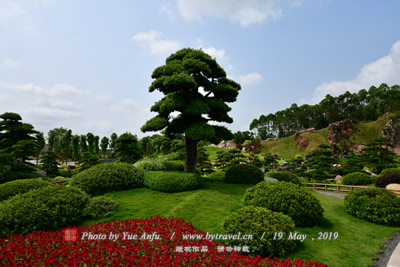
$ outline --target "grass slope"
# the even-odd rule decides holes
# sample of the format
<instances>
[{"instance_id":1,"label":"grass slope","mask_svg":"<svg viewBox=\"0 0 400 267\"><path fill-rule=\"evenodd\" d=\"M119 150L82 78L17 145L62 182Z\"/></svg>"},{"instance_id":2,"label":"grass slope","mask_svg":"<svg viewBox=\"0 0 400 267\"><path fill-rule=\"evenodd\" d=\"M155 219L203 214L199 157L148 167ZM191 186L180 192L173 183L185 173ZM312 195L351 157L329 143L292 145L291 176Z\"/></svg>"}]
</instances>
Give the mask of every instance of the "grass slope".
<instances>
[{"instance_id":1,"label":"grass slope","mask_svg":"<svg viewBox=\"0 0 400 267\"><path fill-rule=\"evenodd\" d=\"M273 153L277 154L285 159L294 158L297 153L303 156L309 152L312 148L317 148L319 144L328 144L328 128L324 128L317 131L317 133L303 133L302 136L306 137L309 141L308 146L304 149L300 148L297 144L297 142L294 138L294 134L288 137L280 138L276 141L264 142L262 144L262 153ZM354 125L353 134L349 141L354 144L360 144L364 145L371 142L381 136L382 131L386 122L390 117L382 117L377 120L372 122L360 122Z\"/></svg>"},{"instance_id":2,"label":"grass slope","mask_svg":"<svg viewBox=\"0 0 400 267\"><path fill-rule=\"evenodd\" d=\"M204 188L191 191L171 194L152 191L144 188L110 193L105 194L119 203L118 212L105 220L125 220L133 218L145 218L158 215L164 217L175 216L190 221L195 228L212 233L223 233L222 224L225 218L232 212L240 208L242 197L249 185L241 185L227 184L220 182L206 182ZM396 227L385 226L369 223L354 217L344 212L343 205L343 200L317 193L314 193L320 201L325 211L323 225L311 228L296 228L297 232L309 235L296 251L285 256L285 258L313 260L327 264L333 267L364 266L372 264L371 260L384 242L384 240L400 229ZM316 240L319 232L338 232L340 237L336 240ZM103 220L87 220L83 224L101 223Z\"/></svg>"}]
</instances>

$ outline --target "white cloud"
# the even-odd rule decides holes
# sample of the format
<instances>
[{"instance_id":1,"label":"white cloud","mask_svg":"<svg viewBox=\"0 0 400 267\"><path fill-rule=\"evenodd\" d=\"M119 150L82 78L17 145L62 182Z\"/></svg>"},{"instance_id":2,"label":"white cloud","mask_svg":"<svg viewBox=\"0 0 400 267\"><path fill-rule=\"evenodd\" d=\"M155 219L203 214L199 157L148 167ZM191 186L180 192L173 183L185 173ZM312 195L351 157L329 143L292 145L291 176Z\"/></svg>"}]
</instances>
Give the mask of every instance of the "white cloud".
<instances>
[{"instance_id":1,"label":"white cloud","mask_svg":"<svg viewBox=\"0 0 400 267\"><path fill-rule=\"evenodd\" d=\"M201 47L202 50L213 58L214 58L218 61L216 62L222 62L227 60L228 58L225 54L225 50L223 49L217 49L211 46L206 48Z\"/></svg>"},{"instance_id":2,"label":"white cloud","mask_svg":"<svg viewBox=\"0 0 400 267\"><path fill-rule=\"evenodd\" d=\"M302 103L310 102L314 104L319 102L328 94L333 96L337 96L347 91L352 92L357 92L362 89L367 89L371 86L378 86L382 83L386 83L389 85L400 84L400 41L398 41L392 46L390 54L379 59L374 62L364 65L356 77L348 81L334 81L322 84L317 87L311 100L309 101L303 99Z\"/></svg>"},{"instance_id":3,"label":"white cloud","mask_svg":"<svg viewBox=\"0 0 400 267\"><path fill-rule=\"evenodd\" d=\"M2 103L0 110L0 114L7 112L15 112L21 115L24 122L31 123L37 130L42 131L46 134L51 129L59 127L71 128L74 134L83 134L89 132L102 136L106 135L109 136L113 132L120 134L126 131L141 135L140 128L152 115L148 109L139 105L135 99L115 99L111 96L102 95L88 90L84 91L70 85L64 84L57 84L49 86L37 85L29 83L25 84L19 84L0 81L0 99Z\"/></svg>"},{"instance_id":4,"label":"white cloud","mask_svg":"<svg viewBox=\"0 0 400 267\"><path fill-rule=\"evenodd\" d=\"M264 79L258 72L253 72L245 75L240 75L238 80L242 87L252 86L261 83Z\"/></svg>"},{"instance_id":5,"label":"white cloud","mask_svg":"<svg viewBox=\"0 0 400 267\"><path fill-rule=\"evenodd\" d=\"M18 61L10 59L5 59L1 65L3 67L8 69L15 68L19 67L20 65L20 63Z\"/></svg>"},{"instance_id":6,"label":"white cloud","mask_svg":"<svg viewBox=\"0 0 400 267\"><path fill-rule=\"evenodd\" d=\"M8 1L0 1L0 23L4 23L6 22L13 17L20 15L25 13L25 11L22 7L15 3Z\"/></svg>"},{"instance_id":7,"label":"white cloud","mask_svg":"<svg viewBox=\"0 0 400 267\"><path fill-rule=\"evenodd\" d=\"M154 30L149 30L151 31L140 33L135 35L131 38L134 42L147 49L149 49L150 54L157 55L166 55L179 49L180 45L177 41L165 40L159 38L163 35L158 31Z\"/></svg>"},{"instance_id":8,"label":"white cloud","mask_svg":"<svg viewBox=\"0 0 400 267\"><path fill-rule=\"evenodd\" d=\"M302 6L303 2L302 4L302 1L293 1L290 5L291 7L295 7Z\"/></svg>"},{"instance_id":9,"label":"white cloud","mask_svg":"<svg viewBox=\"0 0 400 267\"><path fill-rule=\"evenodd\" d=\"M277 8L276 7L277 0L204 0L200 1L196 0L177 0L177 6L179 11L183 18L189 21L197 20L198 21L205 17L229 18L232 22L238 23L242 26L248 26L255 23L260 24L269 18L276 19L282 16L282 10Z\"/></svg>"}]
</instances>

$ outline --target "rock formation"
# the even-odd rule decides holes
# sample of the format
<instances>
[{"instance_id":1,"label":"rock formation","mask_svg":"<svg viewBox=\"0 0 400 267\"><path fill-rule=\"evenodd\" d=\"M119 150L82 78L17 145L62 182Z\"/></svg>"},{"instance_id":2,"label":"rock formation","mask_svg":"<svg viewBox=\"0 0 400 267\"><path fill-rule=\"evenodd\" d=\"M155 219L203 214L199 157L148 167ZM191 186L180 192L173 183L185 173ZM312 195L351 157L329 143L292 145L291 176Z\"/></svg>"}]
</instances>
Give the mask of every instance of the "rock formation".
<instances>
[{"instance_id":1,"label":"rock formation","mask_svg":"<svg viewBox=\"0 0 400 267\"><path fill-rule=\"evenodd\" d=\"M345 120L339 122L330 124L328 127L328 140L334 154L339 154L343 151L336 145L343 140L347 140L352 137L353 133L353 126L359 122L355 120ZM350 147L349 147L345 149L348 151L352 151Z\"/></svg>"},{"instance_id":2,"label":"rock formation","mask_svg":"<svg viewBox=\"0 0 400 267\"><path fill-rule=\"evenodd\" d=\"M382 133L382 137L388 138L389 139L389 143L393 145L393 147L389 148L391 150L398 155L400 155L400 119L389 119L386 123L383 129Z\"/></svg>"}]
</instances>

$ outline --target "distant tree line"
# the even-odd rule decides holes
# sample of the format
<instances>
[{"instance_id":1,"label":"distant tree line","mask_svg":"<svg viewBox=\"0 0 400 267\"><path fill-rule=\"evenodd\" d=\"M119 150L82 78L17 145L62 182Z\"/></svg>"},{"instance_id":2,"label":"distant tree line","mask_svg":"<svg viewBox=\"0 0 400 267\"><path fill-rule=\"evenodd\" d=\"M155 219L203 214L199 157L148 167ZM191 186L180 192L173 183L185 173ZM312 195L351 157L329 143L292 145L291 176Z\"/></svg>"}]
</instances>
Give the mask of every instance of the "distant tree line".
<instances>
[{"instance_id":1,"label":"distant tree line","mask_svg":"<svg viewBox=\"0 0 400 267\"><path fill-rule=\"evenodd\" d=\"M282 137L289 136L300 130L313 127L317 129L325 128L331 123L347 119L362 121L373 121L387 112L394 112L400 110L400 85L389 86L383 82L379 87L371 86L368 91L364 88L357 93L351 93L348 91L341 95L334 97L328 94L319 104L313 105L306 104L299 106L292 104L290 108L266 115L261 115L258 119L254 119L250 125L250 130L254 131L259 138L264 139L271 137Z\"/></svg>"}]
</instances>

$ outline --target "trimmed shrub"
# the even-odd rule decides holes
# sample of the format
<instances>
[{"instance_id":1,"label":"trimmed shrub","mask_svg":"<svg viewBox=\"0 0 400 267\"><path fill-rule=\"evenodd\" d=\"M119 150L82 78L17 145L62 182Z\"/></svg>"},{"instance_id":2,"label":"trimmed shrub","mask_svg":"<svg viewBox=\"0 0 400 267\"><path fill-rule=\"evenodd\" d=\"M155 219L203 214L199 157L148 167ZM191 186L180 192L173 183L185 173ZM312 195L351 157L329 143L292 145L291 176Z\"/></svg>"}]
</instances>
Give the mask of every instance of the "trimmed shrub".
<instances>
[{"instance_id":1,"label":"trimmed shrub","mask_svg":"<svg viewBox=\"0 0 400 267\"><path fill-rule=\"evenodd\" d=\"M221 171L216 171L218 172L214 172L210 174L209 174L207 178L214 181L223 181L225 177L225 172Z\"/></svg>"},{"instance_id":2,"label":"trimmed shrub","mask_svg":"<svg viewBox=\"0 0 400 267\"><path fill-rule=\"evenodd\" d=\"M44 187L51 185L52 184L48 182L43 180L37 179L23 179L21 180L16 180L0 184L0 201L3 201L12 197L18 194L22 194L32 190Z\"/></svg>"},{"instance_id":3,"label":"trimmed shrub","mask_svg":"<svg viewBox=\"0 0 400 267\"><path fill-rule=\"evenodd\" d=\"M54 186L49 186L38 189L19 195L13 197L1 203L0 208L0 237L8 234L25 233L37 230L54 230L71 225L78 222L84 217L89 199L88 195L76 187Z\"/></svg>"},{"instance_id":4,"label":"trimmed shrub","mask_svg":"<svg viewBox=\"0 0 400 267\"><path fill-rule=\"evenodd\" d=\"M270 177L275 178L279 181L281 181L290 182L294 184L301 185L301 181L299 177L295 174L289 171L277 171L270 174L269 175Z\"/></svg>"},{"instance_id":5,"label":"trimmed shrub","mask_svg":"<svg viewBox=\"0 0 400 267\"><path fill-rule=\"evenodd\" d=\"M374 179L373 177L364 173L358 172L354 172L348 174L343 177L342 182L343 185L367 185L373 183Z\"/></svg>"},{"instance_id":6,"label":"trimmed shrub","mask_svg":"<svg viewBox=\"0 0 400 267\"><path fill-rule=\"evenodd\" d=\"M65 181L66 179L67 178L60 176L58 176L54 178L53 181Z\"/></svg>"},{"instance_id":7,"label":"trimmed shrub","mask_svg":"<svg viewBox=\"0 0 400 267\"><path fill-rule=\"evenodd\" d=\"M144 185L152 190L169 193L186 191L198 188L201 186L200 178L197 174L184 172L176 172L170 171L166 172L158 171L154 171L150 172L146 172L144 176Z\"/></svg>"},{"instance_id":8,"label":"trimmed shrub","mask_svg":"<svg viewBox=\"0 0 400 267\"><path fill-rule=\"evenodd\" d=\"M144 170L127 163L105 163L96 165L73 176L69 184L79 188L91 195L99 195L111 191L115 191L131 189L141 187L143 187L143 180Z\"/></svg>"},{"instance_id":9,"label":"trimmed shrub","mask_svg":"<svg viewBox=\"0 0 400 267\"><path fill-rule=\"evenodd\" d=\"M395 194L384 189L378 188L369 188L365 189L354 191L347 195L344 200L344 205L345 211L361 219L379 224L385 224L400 225L400 199Z\"/></svg>"},{"instance_id":10,"label":"trimmed shrub","mask_svg":"<svg viewBox=\"0 0 400 267\"><path fill-rule=\"evenodd\" d=\"M382 176L389 173L400 173L400 167L396 168L389 168L382 170L382 173L381 171L380 176Z\"/></svg>"},{"instance_id":11,"label":"trimmed shrub","mask_svg":"<svg viewBox=\"0 0 400 267\"><path fill-rule=\"evenodd\" d=\"M161 171L166 170L165 162L167 161L161 158L145 158L147 159L143 159L135 163L134 166L144 169L146 171Z\"/></svg>"},{"instance_id":12,"label":"trimmed shrub","mask_svg":"<svg viewBox=\"0 0 400 267\"><path fill-rule=\"evenodd\" d=\"M185 162L178 160L170 160L165 162L165 167L166 171L184 171L185 163Z\"/></svg>"},{"instance_id":13,"label":"trimmed shrub","mask_svg":"<svg viewBox=\"0 0 400 267\"><path fill-rule=\"evenodd\" d=\"M241 184L256 184L262 181L264 181L264 174L260 169L253 165L249 164L239 164L241 165L236 165L229 168L226 172L225 176L224 181L228 183Z\"/></svg>"},{"instance_id":14,"label":"trimmed shrub","mask_svg":"<svg viewBox=\"0 0 400 267\"><path fill-rule=\"evenodd\" d=\"M271 211L265 208L252 206L248 206L240 209L233 213L224 221L223 228L227 234L236 234L240 233L253 235L253 239L249 240L227 240L223 242L230 246L248 246L250 250L251 255L255 256L259 255L263 257L279 257L283 256L287 253L293 251L296 247L297 243L293 240L288 240L289 234L295 231L293 220L288 216L281 213ZM279 241L275 233L282 233L283 237Z\"/></svg>"},{"instance_id":15,"label":"trimmed shrub","mask_svg":"<svg viewBox=\"0 0 400 267\"><path fill-rule=\"evenodd\" d=\"M98 219L105 218L112 215L118 207L118 203L111 199L111 198L103 196L98 196L100 197L94 197L90 199L88 207L86 213L91 219Z\"/></svg>"},{"instance_id":16,"label":"trimmed shrub","mask_svg":"<svg viewBox=\"0 0 400 267\"><path fill-rule=\"evenodd\" d=\"M307 227L317 225L323 217L323 209L318 199L307 189L291 183L285 182L261 182L254 186L247 189L243 199L243 203L246 207L251 205L256 206L263 207L276 212L281 212L291 217L297 226Z\"/></svg>"},{"instance_id":17,"label":"trimmed shrub","mask_svg":"<svg viewBox=\"0 0 400 267\"><path fill-rule=\"evenodd\" d=\"M388 184L392 184L392 183L396 184L400 184L400 173L388 173L380 177L375 180L375 186L381 188L385 188Z\"/></svg>"}]
</instances>

